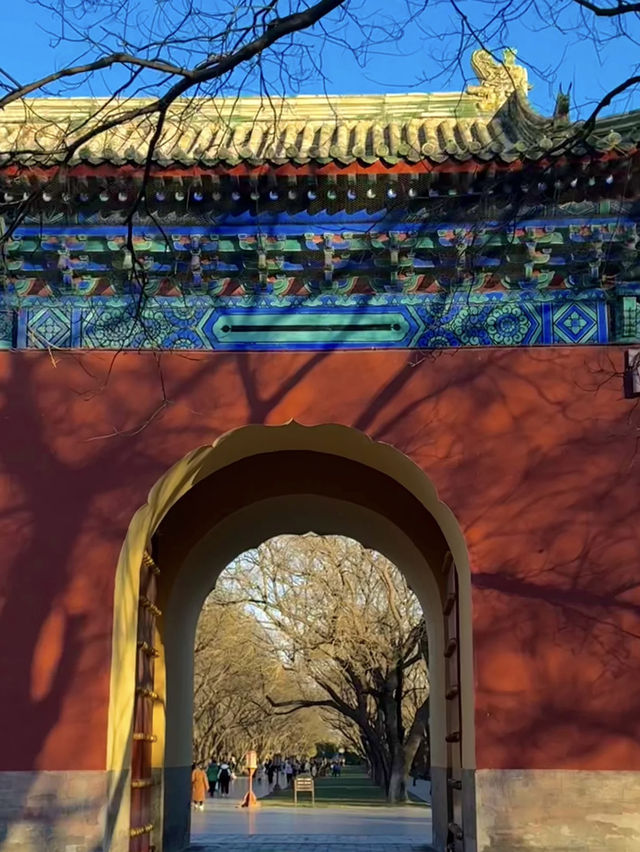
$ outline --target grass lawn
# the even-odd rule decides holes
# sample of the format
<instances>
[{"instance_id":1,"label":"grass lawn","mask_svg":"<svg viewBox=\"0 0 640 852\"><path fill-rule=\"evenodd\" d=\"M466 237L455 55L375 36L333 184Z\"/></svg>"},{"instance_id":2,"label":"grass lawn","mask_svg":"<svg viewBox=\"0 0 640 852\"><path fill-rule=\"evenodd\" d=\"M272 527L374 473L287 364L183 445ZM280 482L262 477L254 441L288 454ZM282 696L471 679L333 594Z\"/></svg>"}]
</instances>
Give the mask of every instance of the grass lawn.
<instances>
[{"instance_id":1,"label":"grass lawn","mask_svg":"<svg viewBox=\"0 0 640 852\"><path fill-rule=\"evenodd\" d=\"M316 806L321 807L384 807L388 806L384 793L380 788L374 785L364 770L360 767L346 766L339 778L325 777L315 779L315 794ZM278 793L272 793L260 801L267 805L293 805L293 788L284 788ZM311 794L306 792L298 794L298 807L311 807ZM281 773L281 784L283 778Z\"/></svg>"}]
</instances>

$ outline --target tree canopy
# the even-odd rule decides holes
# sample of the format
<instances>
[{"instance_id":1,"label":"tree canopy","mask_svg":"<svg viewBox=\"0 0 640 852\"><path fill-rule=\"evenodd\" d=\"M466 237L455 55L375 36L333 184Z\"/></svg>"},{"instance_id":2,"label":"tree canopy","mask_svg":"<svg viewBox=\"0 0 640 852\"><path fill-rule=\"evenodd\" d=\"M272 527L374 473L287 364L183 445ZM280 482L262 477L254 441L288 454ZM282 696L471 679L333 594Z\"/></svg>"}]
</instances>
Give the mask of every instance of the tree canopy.
<instances>
[{"instance_id":1,"label":"tree canopy","mask_svg":"<svg viewBox=\"0 0 640 852\"><path fill-rule=\"evenodd\" d=\"M222 604L212 599L206 602L200 618L195 647L194 688L194 757L199 760L233 755L238 759L254 747L263 757L288 750L301 754L314 754L316 742L331 735L332 731L317 711L311 709L296 716L283 716L277 713L269 702L267 695L287 697L295 690L295 683L283 667L269 637L254 616L241 605Z\"/></svg>"},{"instance_id":2,"label":"tree canopy","mask_svg":"<svg viewBox=\"0 0 640 852\"><path fill-rule=\"evenodd\" d=\"M376 781L385 788L392 802L406 797L405 781L427 736L428 710L427 635L420 605L397 569L387 559L347 538L311 535L281 536L238 558L223 574L205 612L233 611L233 629L230 634L243 660L249 651L243 636L253 636L258 656L268 654L270 663L253 661L262 668L255 688L261 696L254 706L268 725L320 710L327 725L339 732L346 747L366 758ZM200 631L195 656L205 637ZM230 648L226 660L236 653Z\"/></svg>"}]
</instances>

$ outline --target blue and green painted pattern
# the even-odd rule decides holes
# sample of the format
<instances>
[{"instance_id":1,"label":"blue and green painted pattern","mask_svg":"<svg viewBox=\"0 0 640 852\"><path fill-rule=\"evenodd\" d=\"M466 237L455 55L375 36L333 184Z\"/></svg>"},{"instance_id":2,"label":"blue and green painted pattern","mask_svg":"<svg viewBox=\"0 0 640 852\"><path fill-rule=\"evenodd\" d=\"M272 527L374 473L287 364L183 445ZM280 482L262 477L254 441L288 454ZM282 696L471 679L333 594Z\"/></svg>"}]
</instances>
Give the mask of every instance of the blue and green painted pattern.
<instances>
[{"instance_id":1,"label":"blue and green painted pattern","mask_svg":"<svg viewBox=\"0 0 640 852\"><path fill-rule=\"evenodd\" d=\"M1 344L4 348L145 349L232 350L375 348L428 349L467 346L517 346L602 344L611 342L609 306L601 291L594 290L568 300L565 293L548 294L547 299L527 300L508 294L403 295L347 296L323 295L314 299L270 296L228 299L204 297L155 297L143 303L133 298L113 297L51 299L31 297L11 306L5 302L0 324Z\"/></svg>"},{"instance_id":2,"label":"blue and green painted pattern","mask_svg":"<svg viewBox=\"0 0 640 852\"><path fill-rule=\"evenodd\" d=\"M133 243L139 275L135 276L123 227L91 223L20 228L6 248L0 295L0 348L236 350L387 348L428 349L466 346L585 345L640 341L640 267L637 224L628 215L608 218L531 220L510 228L496 224L451 225L428 222L351 222L346 214L338 221L211 223L169 226L162 232L139 227L134 230Z\"/></svg>"},{"instance_id":3,"label":"blue and green painted pattern","mask_svg":"<svg viewBox=\"0 0 640 852\"><path fill-rule=\"evenodd\" d=\"M340 294L401 292L408 293L466 290L543 291L560 289L579 290L639 279L640 271L638 256L639 235L635 221L627 217L595 219L532 220L520 223L444 224L429 222L350 222L346 216L338 220L301 223L271 222L169 227L163 231L137 227L131 240L137 263L134 267L124 228L116 226L82 225L19 228L3 252L3 292L21 297L37 295L70 296L126 295L131 289L132 274L138 272L148 296L177 295L242 296L259 294L316 296L327 291Z\"/></svg>"}]
</instances>

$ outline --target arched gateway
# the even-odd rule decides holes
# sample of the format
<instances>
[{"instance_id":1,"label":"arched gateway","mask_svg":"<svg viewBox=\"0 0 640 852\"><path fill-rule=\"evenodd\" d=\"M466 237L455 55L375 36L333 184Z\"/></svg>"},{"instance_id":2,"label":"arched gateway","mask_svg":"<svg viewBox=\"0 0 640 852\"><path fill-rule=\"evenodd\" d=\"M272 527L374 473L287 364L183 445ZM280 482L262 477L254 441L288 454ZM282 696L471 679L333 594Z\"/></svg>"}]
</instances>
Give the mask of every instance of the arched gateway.
<instances>
[{"instance_id":1,"label":"arched gateway","mask_svg":"<svg viewBox=\"0 0 640 852\"><path fill-rule=\"evenodd\" d=\"M640 845L640 634L638 460L640 299L640 120L637 114L600 117L585 130L566 115L540 116L529 103L526 74L509 51L502 64L481 50L471 58L478 82L457 93L331 97L198 99L172 103L157 140L149 116L98 132L91 122L114 107L111 99L13 102L0 115L2 146L16 156L0 165L0 211L7 229L0 274L0 852L122 852L152 842L173 852L185 839L186 823L176 808L188 759L188 700L190 664L184 659L200 603L227 559L277 532L344 532L385 552L406 575L428 613L434 659L432 728L436 769L436 841L479 852L636 852ZM61 134L74 145L71 160L60 159Z\"/></svg>"},{"instance_id":2,"label":"arched gateway","mask_svg":"<svg viewBox=\"0 0 640 852\"><path fill-rule=\"evenodd\" d=\"M441 502L426 475L403 454L350 428L332 425L308 428L292 423L279 427L244 427L225 436L212 447L201 448L177 463L152 489L148 502L134 517L119 561L114 612L113 653L109 729L109 762L112 772L111 811L112 850L181 850L188 844L192 714L193 643L198 615L221 570L238 554L277 534L315 532L348 535L387 555L400 567L423 606L429 628L431 669L431 732L433 772L434 841L438 849L475 850L473 696L469 568L463 538L451 511Z\"/></svg>"}]
</instances>

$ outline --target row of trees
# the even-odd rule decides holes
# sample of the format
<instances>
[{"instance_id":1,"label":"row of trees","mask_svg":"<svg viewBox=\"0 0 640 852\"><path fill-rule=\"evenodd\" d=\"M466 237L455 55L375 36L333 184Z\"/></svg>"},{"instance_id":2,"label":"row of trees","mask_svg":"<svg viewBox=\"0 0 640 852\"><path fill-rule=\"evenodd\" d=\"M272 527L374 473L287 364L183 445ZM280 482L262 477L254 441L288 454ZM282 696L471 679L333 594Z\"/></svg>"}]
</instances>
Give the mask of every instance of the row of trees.
<instances>
[{"instance_id":1,"label":"row of trees","mask_svg":"<svg viewBox=\"0 0 640 852\"><path fill-rule=\"evenodd\" d=\"M419 603L396 568L382 556L340 536L281 536L242 556L224 572L202 615L196 647L196 735L212 744L214 735L224 741L226 718L236 727L246 716L245 738L264 751L296 752L296 744L323 722L331 740L336 731L344 745L367 760L374 780L384 788L391 802L406 798L406 779L417 761L428 762L428 654L426 630ZM247 676L246 687L253 687L251 700L239 696L214 709L210 705L234 679L241 694L245 681L232 675L236 664ZM298 739L289 725L302 725ZM215 654L225 662L214 671ZM243 706L236 717L235 704Z\"/></svg>"},{"instance_id":2,"label":"row of trees","mask_svg":"<svg viewBox=\"0 0 640 852\"><path fill-rule=\"evenodd\" d=\"M329 737L331 733L318 710L310 709L296 715L282 716L272 707L267 696L288 697L295 689L295 684L280 663L269 638L255 617L241 605L223 604L211 599L206 602L200 619L195 646L194 683L194 757L205 762L212 756L220 758L225 755L240 758L251 748L256 748L261 755L291 752L305 754L313 753L317 742Z\"/></svg>"}]
</instances>

